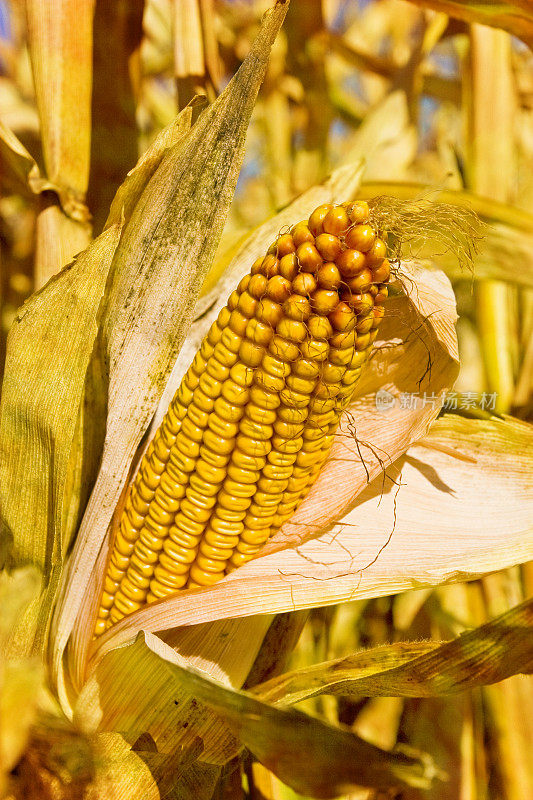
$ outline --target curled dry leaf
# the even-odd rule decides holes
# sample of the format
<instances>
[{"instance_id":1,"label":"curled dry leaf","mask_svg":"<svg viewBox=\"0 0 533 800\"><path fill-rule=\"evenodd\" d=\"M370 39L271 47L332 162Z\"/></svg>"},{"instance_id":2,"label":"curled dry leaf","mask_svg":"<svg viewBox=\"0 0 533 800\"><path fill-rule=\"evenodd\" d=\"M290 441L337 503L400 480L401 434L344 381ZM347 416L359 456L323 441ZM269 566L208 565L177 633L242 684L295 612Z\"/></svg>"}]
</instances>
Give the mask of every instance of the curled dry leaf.
<instances>
[{"instance_id":1,"label":"curled dry leaf","mask_svg":"<svg viewBox=\"0 0 533 800\"><path fill-rule=\"evenodd\" d=\"M533 601L529 600L481 626L469 631L449 642L403 642L363 651L340 659L282 675L254 688L253 693L266 702L290 705L321 694L330 694L354 697L398 696L405 697L428 697L458 693L481 686L499 682L513 675L533 672L533 640L530 633L533 622Z\"/></svg>"},{"instance_id":2,"label":"curled dry leaf","mask_svg":"<svg viewBox=\"0 0 533 800\"><path fill-rule=\"evenodd\" d=\"M0 120L0 162L6 170L8 180L11 173L16 180L36 194L49 190L57 191L58 187L52 182L43 178L35 160L16 136L4 123Z\"/></svg>"}]
</instances>

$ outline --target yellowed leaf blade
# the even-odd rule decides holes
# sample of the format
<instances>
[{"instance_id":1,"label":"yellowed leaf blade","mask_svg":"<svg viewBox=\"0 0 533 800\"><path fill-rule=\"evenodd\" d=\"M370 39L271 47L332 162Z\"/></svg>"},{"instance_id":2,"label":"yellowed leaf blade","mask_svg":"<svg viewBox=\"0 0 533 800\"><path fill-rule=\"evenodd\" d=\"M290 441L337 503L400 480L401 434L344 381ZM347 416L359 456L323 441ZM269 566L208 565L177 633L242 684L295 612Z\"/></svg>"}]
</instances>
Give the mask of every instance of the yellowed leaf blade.
<instances>
[{"instance_id":1,"label":"yellowed leaf blade","mask_svg":"<svg viewBox=\"0 0 533 800\"><path fill-rule=\"evenodd\" d=\"M257 92L265 71L271 45L283 21L287 5L279 2L264 18L261 30L238 73L215 103L205 110L188 136L167 151L136 206L130 222L126 227L114 261L103 312L102 340L109 369L108 412L106 438L100 472L79 533L57 615L56 668L60 673L60 658L80 607L84 604L75 645L77 671L83 671L83 652L92 636L91 621L103 580L103 570L94 570L97 582L88 600L86 588L126 479L133 456L154 412L164 386L190 324L199 290L212 260L232 197L243 155L245 135ZM105 559L105 547L100 554Z\"/></svg>"},{"instance_id":2,"label":"yellowed leaf blade","mask_svg":"<svg viewBox=\"0 0 533 800\"><path fill-rule=\"evenodd\" d=\"M27 566L16 570L10 574L4 571L0 574L0 607L2 611L0 619L0 657L4 659L10 658L10 645L16 629L28 606L38 597L40 584L39 572L35 567Z\"/></svg>"},{"instance_id":3,"label":"yellowed leaf blade","mask_svg":"<svg viewBox=\"0 0 533 800\"><path fill-rule=\"evenodd\" d=\"M383 194L403 200L426 198L472 209L488 224L473 264L474 270L473 279L489 278L533 286L533 215L516 207L478 196L465 190L453 190L435 191L434 187L416 183L381 181L362 183L359 195L366 200ZM460 269L455 252L442 252L438 239L431 237L431 231L425 231L426 242L412 243L415 254L419 257L437 261L439 265L451 279L467 278L472 277Z\"/></svg>"},{"instance_id":4,"label":"yellowed leaf blade","mask_svg":"<svg viewBox=\"0 0 533 800\"><path fill-rule=\"evenodd\" d=\"M178 727L170 722L173 715L172 703L163 703L163 696L177 698L178 706L185 692L216 712L256 757L285 782L298 791L317 797L333 797L360 785L388 788L411 785L427 789L435 775L435 770L429 757L389 753L369 744L347 730L339 729L296 711L279 709L261 702L248 694L227 688L194 669L156 637L149 634L139 634L134 643L109 653L99 666L81 696L78 706L81 714L91 695L100 708L114 707L113 716L108 718L108 723L117 724L117 707L131 705L133 696L129 681L138 673L142 673L144 680L151 677L142 694L150 693L154 705L166 713L166 723L171 731ZM115 673L114 686L120 686L121 702L110 696L111 680L101 681L99 694L96 687L106 665L112 663ZM198 730L190 707L182 707L180 720L189 722L186 734L181 733L183 743ZM219 747L219 751L204 750L204 758L212 764L229 755L232 750ZM129 713L130 721L141 727L143 721ZM120 669L124 677L122 681L116 682ZM153 719L148 732L157 729ZM152 681L155 677L156 685L152 690ZM219 725L219 736L224 729Z\"/></svg>"},{"instance_id":5,"label":"yellowed leaf blade","mask_svg":"<svg viewBox=\"0 0 533 800\"><path fill-rule=\"evenodd\" d=\"M84 201L89 175L91 120L92 60L92 32L94 0L55 0L51 3L43 3L38 0L27 0L26 5L29 49L32 65L37 105L40 117L44 159L47 176L57 187L62 206L67 214L80 221L87 220L88 214Z\"/></svg>"},{"instance_id":6,"label":"yellowed leaf blade","mask_svg":"<svg viewBox=\"0 0 533 800\"><path fill-rule=\"evenodd\" d=\"M477 23L502 29L521 39L533 49L533 13L530 0L506 0L506 2L492 2L492 0L412 0L416 5L434 10L471 23Z\"/></svg>"},{"instance_id":7,"label":"yellowed leaf blade","mask_svg":"<svg viewBox=\"0 0 533 800\"><path fill-rule=\"evenodd\" d=\"M203 746L203 758L212 764L221 766L238 753L239 745L227 727L222 725L213 712L199 705L194 693L187 686L172 678L167 661L161 658L161 652L177 658L171 648L152 635L153 647L146 647L142 633L136 642L129 641L129 646L115 650L102 660L78 694L74 707L74 722L87 732L121 731L132 744L141 734L149 733L159 751L169 753L175 752L182 747L189 747L200 736ZM142 705L137 701L143 697Z\"/></svg>"},{"instance_id":8,"label":"yellowed leaf blade","mask_svg":"<svg viewBox=\"0 0 533 800\"><path fill-rule=\"evenodd\" d=\"M15 767L27 743L32 725L35 719L38 702L43 682L44 672L42 664L35 659L24 659L16 658L16 641L20 636L20 630L24 623L25 614L38 597L40 581L38 571L31 567L24 567L9 574L4 571L0 576L0 607L2 611L0 617L0 793L2 797L8 781L9 772Z\"/></svg>"},{"instance_id":9,"label":"yellowed leaf blade","mask_svg":"<svg viewBox=\"0 0 533 800\"><path fill-rule=\"evenodd\" d=\"M65 213L60 205L54 202L43 202L36 221L35 261L34 268L34 285L37 290L42 288L52 276L56 274L86 248L91 240L91 226L77 221L73 219Z\"/></svg>"},{"instance_id":10,"label":"yellowed leaf blade","mask_svg":"<svg viewBox=\"0 0 533 800\"><path fill-rule=\"evenodd\" d=\"M63 538L62 523L65 481L86 374L97 330L99 310L112 257L121 232L114 226L96 240L70 267L65 270L42 291L29 299L19 312L8 337L6 361L0 412L0 491L2 514L2 537L12 544L11 563L36 565L43 573L44 586L51 585L46 601L42 602L39 638L46 636L46 618L69 542ZM31 644L33 633L28 625L27 646Z\"/></svg>"},{"instance_id":11,"label":"yellowed leaf blade","mask_svg":"<svg viewBox=\"0 0 533 800\"><path fill-rule=\"evenodd\" d=\"M196 760L202 750L201 741L193 742L189 747L171 754L157 752L149 735L144 746L142 735L133 746L119 733L99 733L90 738L91 748L95 766L95 773L86 794L87 800L108 800L111 786L113 800L158 800L162 797L178 797L183 800L210 800L219 771L217 767L200 764ZM147 748L151 742L152 749Z\"/></svg>"},{"instance_id":12,"label":"yellowed leaf blade","mask_svg":"<svg viewBox=\"0 0 533 800\"><path fill-rule=\"evenodd\" d=\"M263 700L270 703L291 704L323 693L362 697L386 696L423 697L451 694L499 682L513 675L533 671L533 601L529 600L484 625L468 631L450 642L400 643L364 651L347 657L283 675L256 687L253 691Z\"/></svg>"}]
</instances>

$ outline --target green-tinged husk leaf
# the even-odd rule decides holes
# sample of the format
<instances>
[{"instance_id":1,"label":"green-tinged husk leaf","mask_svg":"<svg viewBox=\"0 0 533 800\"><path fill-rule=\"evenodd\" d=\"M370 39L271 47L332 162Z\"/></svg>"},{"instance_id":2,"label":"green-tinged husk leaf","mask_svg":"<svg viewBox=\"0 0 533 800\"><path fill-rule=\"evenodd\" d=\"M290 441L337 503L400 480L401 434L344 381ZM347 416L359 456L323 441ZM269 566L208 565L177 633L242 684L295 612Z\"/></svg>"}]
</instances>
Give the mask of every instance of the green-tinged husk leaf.
<instances>
[{"instance_id":1,"label":"green-tinged husk leaf","mask_svg":"<svg viewBox=\"0 0 533 800\"><path fill-rule=\"evenodd\" d=\"M86 376L98 327L99 311L112 258L120 236L120 230L114 226L92 243L76 261L57 276L40 292L32 296L20 310L9 335L0 412L0 486L2 513L1 537L13 546L7 562L13 565L33 564L42 572L46 596L35 609L34 620L27 620L26 645L30 649L35 632L41 644L46 634L48 617L72 532L63 527L64 497L69 463Z\"/></svg>"}]
</instances>

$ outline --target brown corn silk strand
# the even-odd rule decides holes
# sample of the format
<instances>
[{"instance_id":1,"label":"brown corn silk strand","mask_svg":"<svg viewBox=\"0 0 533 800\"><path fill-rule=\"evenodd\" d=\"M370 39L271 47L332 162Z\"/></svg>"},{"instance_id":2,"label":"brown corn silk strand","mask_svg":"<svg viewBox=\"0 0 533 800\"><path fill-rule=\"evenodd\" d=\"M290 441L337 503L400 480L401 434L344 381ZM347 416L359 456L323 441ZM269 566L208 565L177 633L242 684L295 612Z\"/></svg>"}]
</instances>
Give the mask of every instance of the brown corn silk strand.
<instances>
[{"instance_id":1,"label":"brown corn silk strand","mask_svg":"<svg viewBox=\"0 0 533 800\"><path fill-rule=\"evenodd\" d=\"M210 585L252 558L292 514L308 493L328 455L343 410L351 400L358 377L371 350L384 309L390 266L378 228L368 223L369 208L363 200L336 206L324 204L273 243L265 257L258 258L231 296L206 335L140 465L113 538L96 628L97 635L138 608L187 588Z\"/></svg>"}]
</instances>

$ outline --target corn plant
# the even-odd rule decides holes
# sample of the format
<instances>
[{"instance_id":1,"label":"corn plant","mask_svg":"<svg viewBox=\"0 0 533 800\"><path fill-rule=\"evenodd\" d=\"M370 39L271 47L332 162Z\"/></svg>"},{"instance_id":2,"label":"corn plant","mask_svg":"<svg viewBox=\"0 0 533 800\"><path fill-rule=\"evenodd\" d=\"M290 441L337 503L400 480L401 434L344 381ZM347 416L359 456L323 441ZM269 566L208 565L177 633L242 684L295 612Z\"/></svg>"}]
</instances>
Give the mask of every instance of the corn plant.
<instances>
[{"instance_id":1,"label":"corn plant","mask_svg":"<svg viewBox=\"0 0 533 800\"><path fill-rule=\"evenodd\" d=\"M6 303L3 378L0 412L0 598L0 795L7 798L406 798L526 798L533 785L526 740L517 722L532 703L530 681L515 676L533 669L533 604L524 597L531 584L531 425L504 413L512 406L526 417L533 223L527 210L512 206L514 149L510 145L509 32L531 44L531 17L518 1L491 11L476 3L422 2L434 15L408 4L390 57L361 51L358 24L372 38L402 17L395 4L372 3L341 36L328 21L343 4L278 0L260 7L188 0L121 5L55 0L53 14L37 0L11 6L11 46L0 49L20 116L0 110ZM420 91L448 93L424 62L452 24L446 13L472 24L464 83L471 96L465 182L456 159L450 187L427 191L443 163L431 160L422 181L410 161ZM456 331L458 301L475 281L470 302L480 321L483 396L497 395L497 404L465 403L465 331ZM236 186L243 159L262 137L267 143L264 176ZM331 118L341 112L354 128L353 136L332 155ZM491 106L498 102L499 161L491 163L492 143L484 135ZM355 102L342 77L356 63L367 89ZM104 30L112 33L117 84L105 85L113 58L103 45ZM483 74L496 54L499 84L483 87ZM394 61L415 35L419 37L402 67ZM131 156L137 145L134 110L142 128L140 158ZM375 77L393 82L399 70L402 78L383 95ZM223 52L233 76L222 92ZM24 101L30 65L35 104ZM30 228L36 248L21 247ZM291 112L300 137L289 136ZM520 332L511 312L520 305ZM172 92L159 79L171 73Z\"/></svg>"}]
</instances>

